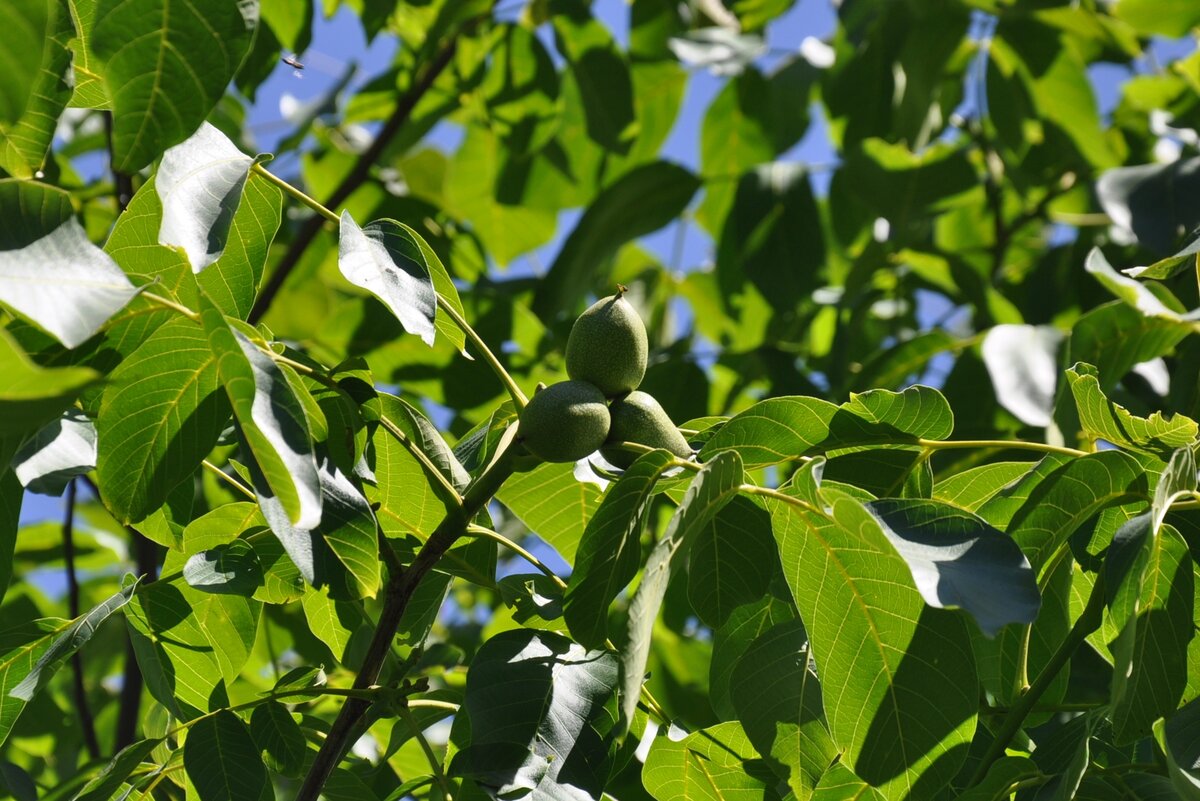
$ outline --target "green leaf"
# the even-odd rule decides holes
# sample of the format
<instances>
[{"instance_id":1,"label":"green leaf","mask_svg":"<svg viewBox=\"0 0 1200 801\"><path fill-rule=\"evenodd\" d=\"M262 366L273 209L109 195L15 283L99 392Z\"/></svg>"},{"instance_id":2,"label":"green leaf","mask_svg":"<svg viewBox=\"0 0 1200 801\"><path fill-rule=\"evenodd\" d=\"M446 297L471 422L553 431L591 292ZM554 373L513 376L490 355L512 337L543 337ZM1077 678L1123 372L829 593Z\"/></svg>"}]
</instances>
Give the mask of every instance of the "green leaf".
<instances>
[{"instance_id":1,"label":"green leaf","mask_svg":"<svg viewBox=\"0 0 1200 801\"><path fill-rule=\"evenodd\" d=\"M227 647L223 642L213 643L206 634L191 602L202 594L192 591L185 595L182 589L167 581L157 581L147 585L135 594L125 613L128 629L138 664L151 694L178 719L186 721L205 713L228 705L221 663L216 654L218 648ZM228 637L228 632L218 632L221 641Z\"/></svg>"},{"instance_id":2,"label":"green leaf","mask_svg":"<svg viewBox=\"0 0 1200 801\"><path fill-rule=\"evenodd\" d=\"M978 700L976 669L966 626L960 616L928 607L912 584L911 572L867 507L847 495L826 489L822 493L832 513L821 515L782 501L768 500L785 575L807 627L818 675L835 677L822 685L830 733L855 772L889 799L906 798L918 780L928 793L952 780L961 765L975 729Z\"/></svg>"},{"instance_id":3,"label":"green leaf","mask_svg":"<svg viewBox=\"0 0 1200 801\"><path fill-rule=\"evenodd\" d=\"M1087 312L1078 319L1072 329L1066 363L1086 362L1096 366L1101 388L1107 392L1137 364L1168 354L1190 333L1190 326L1166 319L1145 316L1136 309L1120 301L1112 301Z\"/></svg>"},{"instance_id":4,"label":"green leaf","mask_svg":"<svg viewBox=\"0 0 1200 801\"><path fill-rule=\"evenodd\" d=\"M1053 730L1044 738L1039 740L1033 754L1033 760L1043 774L1055 776L1050 782L1039 789L1038 798L1050 801L1069 801L1074 798L1080 783L1088 767L1091 754L1090 744L1092 732L1098 721L1095 715L1084 714L1076 717Z\"/></svg>"},{"instance_id":5,"label":"green leaf","mask_svg":"<svg viewBox=\"0 0 1200 801\"><path fill-rule=\"evenodd\" d=\"M266 495L258 488L265 483L255 465L251 471L259 498L259 505L268 524L305 580L315 588L327 587L332 596L339 599L354 599L375 595L380 585L381 576L378 552L379 545L376 520L369 503L356 482L344 473L326 457L321 456L317 475L321 504L320 521L310 529L292 523L278 498Z\"/></svg>"},{"instance_id":6,"label":"green leaf","mask_svg":"<svg viewBox=\"0 0 1200 801\"><path fill-rule=\"evenodd\" d=\"M244 540L237 540L200 552L189 557L183 569L183 577L189 586L206 592L250 596L263 584L264 578L261 565L253 547Z\"/></svg>"},{"instance_id":7,"label":"green leaf","mask_svg":"<svg viewBox=\"0 0 1200 801\"><path fill-rule=\"evenodd\" d=\"M1173 38L1185 36L1192 29L1200 25L1200 10L1185 0L1122 0L1112 9L1115 16L1131 25L1139 33L1145 35L1153 34Z\"/></svg>"},{"instance_id":8,"label":"green leaf","mask_svg":"<svg viewBox=\"0 0 1200 801\"><path fill-rule=\"evenodd\" d=\"M12 574L14 553L20 521L21 506L24 495L23 488L13 472L6 467L0 470L0 601L2 601L8 589ZM0 440L0 464L3 464L18 440L14 437Z\"/></svg>"},{"instance_id":9,"label":"green leaf","mask_svg":"<svg viewBox=\"0 0 1200 801\"><path fill-rule=\"evenodd\" d=\"M572 308L592 290L608 290L612 261L620 247L635 239L660 229L682 213L699 187L699 180L686 169L670 162L657 161L630 170L601 192L588 206L538 287L533 304L534 311L544 320L549 320L562 310Z\"/></svg>"},{"instance_id":10,"label":"green leaf","mask_svg":"<svg viewBox=\"0 0 1200 801\"><path fill-rule=\"evenodd\" d=\"M109 256L90 242L84 229L72 215L66 192L39 184L0 180L0 216L7 221L0 224L0 300L72 348L86 341L137 294L138 290Z\"/></svg>"},{"instance_id":11,"label":"green leaf","mask_svg":"<svg viewBox=\"0 0 1200 801\"><path fill-rule=\"evenodd\" d=\"M790 313L799 302L811 296L827 257L820 215L805 165L775 162L761 165L746 172L737 183L730 209L721 226L716 269L721 284L729 293L737 292L746 279L753 284L774 310ZM719 179L709 184L706 197L712 199L714 188L732 185L727 180ZM788 264L788 270L779 270L779 264Z\"/></svg>"},{"instance_id":12,"label":"green leaf","mask_svg":"<svg viewBox=\"0 0 1200 801\"><path fill-rule=\"evenodd\" d=\"M42 51L37 62L38 74L29 89L28 99L19 117L8 121L0 119L0 166L15 177L25 179L33 177L44 168L58 119L72 94L70 82L71 54L67 44L74 31L67 3L61 0L8 0L0 5L35 8L40 5L49 12L49 24L41 38ZM35 39L19 42L20 34L10 28L4 45L0 45L0 61L6 62L11 53L4 52L10 47L25 49L40 40ZM8 13L0 9L0 18L20 24L16 9L9 8ZM21 80L21 76L6 72L8 89ZM22 63L22 70L29 65Z\"/></svg>"},{"instance_id":13,"label":"green leaf","mask_svg":"<svg viewBox=\"0 0 1200 801\"><path fill-rule=\"evenodd\" d=\"M947 503L975 513L991 498L1029 472L1032 463L1026 462L999 462L973 468L957 473L937 482L934 488L933 499Z\"/></svg>"},{"instance_id":14,"label":"green leaf","mask_svg":"<svg viewBox=\"0 0 1200 801\"><path fill-rule=\"evenodd\" d=\"M257 756L258 750L247 726L238 716L225 709L196 722L189 730L183 749L184 767L200 801L260 801L262 794L270 790L267 773L261 761Z\"/></svg>"},{"instance_id":15,"label":"green leaf","mask_svg":"<svg viewBox=\"0 0 1200 801\"><path fill-rule=\"evenodd\" d=\"M29 359L7 330L0 330L0 373L6 377L0 385L0 436L26 435L34 432L66 410L83 390L97 381L101 376L91 368L82 367L42 368Z\"/></svg>"},{"instance_id":16,"label":"green leaf","mask_svg":"<svg viewBox=\"0 0 1200 801\"><path fill-rule=\"evenodd\" d=\"M1094 248L1089 252L1085 265L1085 270L1094 277L1113 295L1146 316L1158 318L1179 323L1188 323L1200 318L1200 309L1184 314L1168 306L1144 284L1117 272L1109 263L1099 248Z\"/></svg>"},{"instance_id":17,"label":"green leaf","mask_svg":"<svg viewBox=\"0 0 1200 801\"><path fill-rule=\"evenodd\" d=\"M722 624L737 607L756 601L767 594L771 579L782 575L769 514L761 507L748 498L739 496L721 509L705 529L696 536L688 560L687 594L693 610L706 625L716 628Z\"/></svg>"},{"instance_id":18,"label":"green leaf","mask_svg":"<svg viewBox=\"0 0 1200 801\"><path fill-rule=\"evenodd\" d=\"M1044 427L1051 423L1059 370L1057 352L1063 334L1052 326L1037 326L1018 324L1002 324L989 328L981 346L981 354L994 387L996 399L1001 406L1026 425Z\"/></svg>"},{"instance_id":19,"label":"green leaf","mask_svg":"<svg viewBox=\"0 0 1200 801\"><path fill-rule=\"evenodd\" d=\"M329 648L335 659L349 667L354 667L357 661L355 653L351 648L352 640L362 640L369 636L370 625L360 606L347 601L331 599L327 594L310 588L302 599L304 614L312 633Z\"/></svg>"},{"instance_id":20,"label":"green leaf","mask_svg":"<svg viewBox=\"0 0 1200 801\"><path fill-rule=\"evenodd\" d=\"M935 389L917 385L898 393L878 389L853 395L841 407L813 397L795 396L772 398L755 404L733 418L705 444L700 453L702 461L723 450L736 450L749 468L779 463L810 453L863 445L915 443L921 438L944 439L953 431L953 415L944 397Z\"/></svg>"},{"instance_id":21,"label":"green leaf","mask_svg":"<svg viewBox=\"0 0 1200 801\"><path fill-rule=\"evenodd\" d=\"M1128 454L1114 450L1090 454L1070 460L1060 466L1051 468L1052 462L1043 460L1049 472L1033 471L1014 486L1012 491L992 499L979 510L980 517L999 528L1004 528L1025 554L1036 573L1040 574L1052 555L1078 527L1102 509L1128 501L1144 500L1148 494L1145 470ZM1020 504L1012 513L1013 504Z\"/></svg>"},{"instance_id":22,"label":"green leaf","mask_svg":"<svg viewBox=\"0 0 1200 801\"><path fill-rule=\"evenodd\" d=\"M70 43L73 54L72 70L75 81L75 87L69 105L76 107L94 109L111 109L112 105L108 93L108 89L100 73L101 67L91 48L92 33L95 17L95 8L98 0L67 0L75 29L75 37Z\"/></svg>"},{"instance_id":23,"label":"green leaf","mask_svg":"<svg viewBox=\"0 0 1200 801\"><path fill-rule=\"evenodd\" d=\"M223 255L195 279L200 287L223 313L240 319L246 319L254 303L272 242L280 225L283 195L279 189L252 172L242 191L242 199L233 217L231 230Z\"/></svg>"},{"instance_id":24,"label":"green leaf","mask_svg":"<svg viewBox=\"0 0 1200 801\"><path fill-rule=\"evenodd\" d=\"M136 585L131 585L106 599L88 612L72 621L52 619L36 620L0 634L0 743L4 742L27 703L44 688L57 671L72 655L89 642L99 626L111 615L129 603Z\"/></svg>"},{"instance_id":25,"label":"green leaf","mask_svg":"<svg viewBox=\"0 0 1200 801\"><path fill-rule=\"evenodd\" d=\"M339 238L338 267L343 276L352 283L367 290L385 304L409 333L417 335L428 345L433 345L435 333L436 296L429 270L414 235L393 220L378 220L361 229L346 210L342 212Z\"/></svg>"},{"instance_id":26,"label":"green leaf","mask_svg":"<svg viewBox=\"0 0 1200 801\"><path fill-rule=\"evenodd\" d=\"M983 780L958 796L958 801L997 801L1011 797L1019 782L1038 777L1041 773L1036 764L1027 757L1021 756L1004 756L992 764Z\"/></svg>"},{"instance_id":27,"label":"green leaf","mask_svg":"<svg viewBox=\"0 0 1200 801\"><path fill-rule=\"evenodd\" d=\"M1068 383L1074 396L1082 428L1092 438L1106 440L1118 446L1157 454L1161 456L1167 455L1195 440L1200 430L1195 421L1181 414L1165 416L1156 410L1149 418L1137 417L1107 398L1100 386L1099 375L1095 367L1084 363L1077 363L1067 371Z\"/></svg>"},{"instance_id":28,"label":"green leaf","mask_svg":"<svg viewBox=\"0 0 1200 801\"><path fill-rule=\"evenodd\" d=\"M73 796L72 801L109 801L129 779L134 771L151 756L152 752L165 741L161 738L149 738L134 742L119 751L104 767L102 771L84 785L77 795Z\"/></svg>"},{"instance_id":29,"label":"green leaf","mask_svg":"<svg viewBox=\"0 0 1200 801\"><path fill-rule=\"evenodd\" d=\"M616 717L616 694L619 678L619 662L612 652L588 650L555 633L515 629L490 638L478 651L468 672L464 709L470 721L471 741L451 762L451 775L470 777L495 800L519 794L534 801L562 798L599 797L608 775Z\"/></svg>"},{"instance_id":30,"label":"green leaf","mask_svg":"<svg viewBox=\"0 0 1200 801\"><path fill-rule=\"evenodd\" d=\"M496 43L491 53L492 61L480 87L484 100L489 123L515 157L540 150L557 131L562 108L559 96L559 77L550 55L536 35L523 25L499 25Z\"/></svg>"},{"instance_id":31,"label":"green leaf","mask_svg":"<svg viewBox=\"0 0 1200 801\"><path fill-rule=\"evenodd\" d=\"M642 769L642 780L648 792L658 801L723 801L730 798L758 798L764 801L777 801L780 797L776 787L776 780L738 722L727 722L695 732L676 742L665 736L656 738Z\"/></svg>"},{"instance_id":32,"label":"green leaf","mask_svg":"<svg viewBox=\"0 0 1200 801\"><path fill-rule=\"evenodd\" d=\"M440 473L460 492L465 491L470 481L470 476L436 427L422 412L404 399L385 393L378 393L381 418L393 424L409 437L437 468Z\"/></svg>"},{"instance_id":33,"label":"green leaf","mask_svg":"<svg viewBox=\"0 0 1200 801\"><path fill-rule=\"evenodd\" d=\"M0 123L15 123L21 118L38 84L43 54L43 44L54 30L54 16L57 6L45 0L1 0L0 15L9 27L0 48L0 62L6 79L0 83Z\"/></svg>"},{"instance_id":34,"label":"green leaf","mask_svg":"<svg viewBox=\"0 0 1200 801\"><path fill-rule=\"evenodd\" d=\"M729 79L706 109L700 132L700 161L702 174L706 181L705 196L697 214L698 221L709 231L717 234L726 224L726 215L733 204L737 178L756 167L772 161L800 140L808 124L807 100L813 78L820 74L801 58L791 61L769 77L751 66ZM806 181L804 170L800 170L801 177Z\"/></svg>"},{"instance_id":35,"label":"green leaf","mask_svg":"<svg viewBox=\"0 0 1200 801\"><path fill-rule=\"evenodd\" d=\"M1200 699L1194 699L1164 720L1156 721L1153 727L1155 738L1166 757L1169 777L1180 798L1189 801L1200 799Z\"/></svg>"},{"instance_id":36,"label":"green leaf","mask_svg":"<svg viewBox=\"0 0 1200 801\"><path fill-rule=\"evenodd\" d=\"M1145 280L1153 280L1164 281L1192 267L1198 254L1200 254L1200 237L1197 237L1173 255L1158 260L1149 265L1128 268L1121 271L1128 276Z\"/></svg>"},{"instance_id":37,"label":"green leaf","mask_svg":"<svg viewBox=\"0 0 1200 801\"><path fill-rule=\"evenodd\" d=\"M581 482L575 479L570 465L547 463L530 472L516 474L503 485L495 496L533 532L551 545L567 562L573 562L588 522L596 513L601 501L601 491L593 484Z\"/></svg>"},{"instance_id":38,"label":"green leaf","mask_svg":"<svg viewBox=\"0 0 1200 801\"><path fill-rule=\"evenodd\" d=\"M608 490L584 530L564 598L564 616L574 638L586 647L602 647L607 638L608 606L635 576L641 562L641 535L645 517L658 480L668 469L673 457L665 451L655 451L638 457L630 467Z\"/></svg>"},{"instance_id":39,"label":"green leaf","mask_svg":"<svg viewBox=\"0 0 1200 801\"><path fill-rule=\"evenodd\" d=\"M696 540L720 510L736 496L743 479L742 461L736 452L725 452L717 455L704 465L693 479L669 524L648 558L641 580L630 602L626 648L622 656L622 689L621 724L625 731L632 722L641 690L651 645L653 628L671 577L679 568Z\"/></svg>"},{"instance_id":40,"label":"green leaf","mask_svg":"<svg viewBox=\"0 0 1200 801\"><path fill-rule=\"evenodd\" d=\"M867 507L878 520L884 533L911 570L913 581L928 606L939 608L960 608L968 612L986 635L992 637L1003 627L1011 623L1032 623L1037 617L1040 601L1036 578L1025 556L1010 538L973 514L939 502L918 500L885 499L868 503Z\"/></svg>"},{"instance_id":41,"label":"green leaf","mask_svg":"<svg viewBox=\"0 0 1200 801\"><path fill-rule=\"evenodd\" d=\"M219 259L224 251L249 173L255 159L245 155L219 130L205 121L188 139L166 150L155 177L155 187L161 199L162 219L158 240L160 244L180 249L186 254L194 272L199 273Z\"/></svg>"},{"instance_id":42,"label":"green leaf","mask_svg":"<svg viewBox=\"0 0 1200 801\"><path fill-rule=\"evenodd\" d=\"M845 763L839 762L831 767L822 777L811 797L812 801L882 801L884 796L853 773Z\"/></svg>"},{"instance_id":43,"label":"green leaf","mask_svg":"<svg viewBox=\"0 0 1200 801\"><path fill-rule=\"evenodd\" d=\"M469 126L463 143L447 166L445 178L445 206L456 217L469 221L474 232L485 245L490 256L500 265L507 264L520 255L546 244L555 234L557 216L556 210L544 208L541 204L514 205L497 202L496 190L506 164L507 153L497 135L479 126Z\"/></svg>"},{"instance_id":44,"label":"green leaf","mask_svg":"<svg viewBox=\"0 0 1200 801\"><path fill-rule=\"evenodd\" d=\"M1188 644L1193 635L1194 597L1194 566L1185 541L1173 527L1165 526L1160 531L1152 529L1148 516L1141 515L1116 532L1107 563L1121 558L1112 551L1131 549L1134 554L1130 568L1118 586L1111 588L1110 615L1121 631L1113 645L1112 720L1116 743L1130 743L1148 735L1154 721L1173 712L1181 700L1187 683L1188 661Z\"/></svg>"},{"instance_id":45,"label":"green leaf","mask_svg":"<svg viewBox=\"0 0 1200 801\"><path fill-rule=\"evenodd\" d=\"M46 495L60 496L71 480L94 469L96 461L96 431L94 425L82 414L69 411L63 416L47 425L26 441L12 458L11 467L22 484L28 491Z\"/></svg>"},{"instance_id":46,"label":"green leaf","mask_svg":"<svg viewBox=\"0 0 1200 801\"><path fill-rule=\"evenodd\" d=\"M978 179L965 150L946 143L935 144L917 154L901 143L890 143L878 138L868 138L846 153L843 172L849 189L862 204L873 213L888 220L893 230L902 230L912 222L961 202L969 191L978 188Z\"/></svg>"},{"instance_id":47,"label":"green leaf","mask_svg":"<svg viewBox=\"0 0 1200 801\"><path fill-rule=\"evenodd\" d=\"M606 26L593 17L586 3L581 0L551 0L549 11L559 52L565 57L582 97L588 137L601 148L618 153L625 153L638 133L634 104L633 87L627 61Z\"/></svg>"},{"instance_id":48,"label":"green leaf","mask_svg":"<svg viewBox=\"0 0 1200 801\"><path fill-rule=\"evenodd\" d=\"M807 636L802 621L795 619L774 626L759 637L746 649L734 670L731 681L733 705L750 741L777 774L786 779L798 799L811 793L838 753L825 725L820 684L811 666Z\"/></svg>"},{"instance_id":49,"label":"green leaf","mask_svg":"<svg viewBox=\"0 0 1200 801\"><path fill-rule=\"evenodd\" d=\"M259 751L263 753L270 768L275 771L287 776L297 776L301 770L307 746L301 729L285 706L277 701L270 701L255 708L251 716L250 725L251 733Z\"/></svg>"},{"instance_id":50,"label":"green leaf","mask_svg":"<svg viewBox=\"0 0 1200 801\"><path fill-rule=\"evenodd\" d=\"M2 177L0 181L0 251L20 250L48 236L74 216L74 212L69 193L61 189L41 183Z\"/></svg>"},{"instance_id":51,"label":"green leaf","mask_svg":"<svg viewBox=\"0 0 1200 801\"><path fill-rule=\"evenodd\" d=\"M224 316L206 297L202 297L200 313L212 354L216 356L218 373L227 393L242 435L265 484L254 487L260 498L276 498L290 524L305 529L314 529L321 522L321 495L317 464L301 400L278 364L239 330L232 328Z\"/></svg>"},{"instance_id":52,"label":"green leaf","mask_svg":"<svg viewBox=\"0 0 1200 801\"><path fill-rule=\"evenodd\" d=\"M99 62L113 107L114 168L125 173L137 172L168 148L185 140L198 128L223 95L249 47L254 26L248 10L234 0L215 0L199 5L173 0L96 0L89 48Z\"/></svg>"},{"instance_id":53,"label":"green leaf","mask_svg":"<svg viewBox=\"0 0 1200 801\"><path fill-rule=\"evenodd\" d=\"M189 320L175 318L162 326L112 372L96 422L98 439L97 478L105 502L122 523L141 520L165 503L169 491L194 474L204 457L213 449L229 416L229 404L219 385L217 362L200 327Z\"/></svg>"}]
</instances>

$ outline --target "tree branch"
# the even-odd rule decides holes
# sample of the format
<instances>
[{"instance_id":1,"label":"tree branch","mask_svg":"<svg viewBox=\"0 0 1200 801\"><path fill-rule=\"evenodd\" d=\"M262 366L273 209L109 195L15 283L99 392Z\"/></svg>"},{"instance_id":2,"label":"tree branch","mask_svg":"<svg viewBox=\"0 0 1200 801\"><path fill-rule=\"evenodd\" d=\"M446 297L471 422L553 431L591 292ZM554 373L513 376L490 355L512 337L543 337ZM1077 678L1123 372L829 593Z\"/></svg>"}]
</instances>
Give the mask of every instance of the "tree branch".
<instances>
[{"instance_id":1,"label":"tree branch","mask_svg":"<svg viewBox=\"0 0 1200 801\"><path fill-rule=\"evenodd\" d=\"M393 112L370 145L359 157L351 170L323 204L327 208L335 210L368 179L371 169L391 141L409 120L416 106L452 61L457 49L457 33L451 36L409 89L399 100ZM248 320L252 324L257 323L266 313L277 294L321 229L325 221L321 215L314 215L304 221L252 308Z\"/></svg>"},{"instance_id":2,"label":"tree branch","mask_svg":"<svg viewBox=\"0 0 1200 801\"><path fill-rule=\"evenodd\" d=\"M464 493L462 506L450 509L407 568L390 576L385 589L385 599L373 637L354 684L356 689L367 689L376 683L407 606L419 584L446 552L466 531L475 515L488 503L505 480L512 474L511 449L505 449ZM332 771L341 760L361 719L371 705L370 701L352 697L347 699L323 743L296 797L296 801L316 801Z\"/></svg>"},{"instance_id":3,"label":"tree branch","mask_svg":"<svg viewBox=\"0 0 1200 801\"><path fill-rule=\"evenodd\" d=\"M62 529L62 540L67 586L68 616L73 620L80 616L80 595L75 563L75 554L73 538L73 527L77 490L76 480L72 479L67 486L65 501L65 511ZM71 657L73 676L73 694L85 745L89 754L92 759L100 759L101 753L93 717L88 700L84 680L84 670L81 650L77 650Z\"/></svg>"}]
</instances>

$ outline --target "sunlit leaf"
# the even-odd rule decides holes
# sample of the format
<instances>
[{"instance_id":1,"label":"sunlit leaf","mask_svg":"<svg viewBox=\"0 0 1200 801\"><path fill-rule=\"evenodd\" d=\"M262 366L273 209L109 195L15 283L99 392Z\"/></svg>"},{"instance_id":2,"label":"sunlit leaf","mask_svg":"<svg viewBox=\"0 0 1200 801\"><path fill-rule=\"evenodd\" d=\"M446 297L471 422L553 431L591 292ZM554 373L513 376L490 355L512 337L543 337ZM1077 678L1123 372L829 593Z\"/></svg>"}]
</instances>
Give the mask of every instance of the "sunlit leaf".
<instances>
[{"instance_id":1,"label":"sunlit leaf","mask_svg":"<svg viewBox=\"0 0 1200 801\"><path fill-rule=\"evenodd\" d=\"M235 213L241 202L243 189L255 159L245 155L222 133L209 123L202 123L200 128L185 141L168 149L163 156L154 182L162 203L162 222L159 234L159 244L180 248L185 252L194 272L198 273L220 258L225 249Z\"/></svg>"},{"instance_id":2,"label":"sunlit leaf","mask_svg":"<svg viewBox=\"0 0 1200 801\"><path fill-rule=\"evenodd\" d=\"M7 32L4 44L0 44L0 61L6 64L4 88L0 90L0 109L14 98L5 96L24 81L26 68L37 66L37 72L25 95L17 98L25 105L19 116L2 119L7 116L0 111L0 166L17 178L32 178L44 168L58 119L72 93L70 81L71 53L66 44L74 32L67 2L62 0L8 0L0 6L0 17L18 27ZM36 16L39 12L48 14L48 25L36 35L27 36L19 30L32 20L21 16L31 12ZM16 56L27 59L29 54L13 52L35 46L40 41L42 49L36 61L22 61L15 66L9 59Z\"/></svg>"},{"instance_id":3,"label":"sunlit leaf","mask_svg":"<svg viewBox=\"0 0 1200 801\"><path fill-rule=\"evenodd\" d=\"M95 468L96 460L96 428L84 415L68 412L64 416L44 427L28 440L14 456L11 465L17 477L28 491L48 495L60 495L72 479Z\"/></svg>"},{"instance_id":4,"label":"sunlit leaf","mask_svg":"<svg viewBox=\"0 0 1200 801\"><path fill-rule=\"evenodd\" d=\"M89 48L99 62L114 112L113 143L116 169L130 173L142 168L166 149L185 140L200 126L226 89L249 46L258 10L232 0L215 0L198 5L172 0L96 0ZM182 92L172 87L187 87Z\"/></svg>"},{"instance_id":5,"label":"sunlit leaf","mask_svg":"<svg viewBox=\"0 0 1200 801\"><path fill-rule=\"evenodd\" d=\"M170 490L192 475L215 444L229 416L229 403L219 384L217 363L201 328L190 320L176 319L162 326L112 373L96 422L98 441L97 469L102 495L109 507L123 521L139 521L164 503Z\"/></svg>"},{"instance_id":6,"label":"sunlit leaf","mask_svg":"<svg viewBox=\"0 0 1200 801\"><path fill-rule=\"evenodd\" d=\"M70 213L66 193L46 186L2 180L0 184L0 213L7 221L0 224L0 300L53 335L69 348L82 344L135 296L138 290L109 256L90 242L84 229Z\"/></svg>"},{"instance_id":7,"label":"sunlit leaf","mask_svg":"<svg viewBox=\"0 0 1200 801\"><path fill-rule=\"evenodd\" d=\"M856 773L877 788L885 798L905 798L918 779L932 788L950 782L964 758L975 727L978 698L976 668L965 623L954 614L926 606L914 585L911 572L866 506L846 495L823 489L832 513L824 516L781 501L768 500L785 574L806 625L819 676L839 677L821 684L831 735Z\"/></svg>"},{"instance_id":8,"label":"sunlit leaf","mask_svg":"<svg viewBox=\"0 0 1200 801\"><path fill-rule=\"evenodd\" d=\"M6 330L0 330L0 371L6 378L0 385L0 436L32 434L48 422L58 417L86 387L95 383L100 377L96 371L85 367L42 368L33 362Z\"/></svg>"}]
</instances>

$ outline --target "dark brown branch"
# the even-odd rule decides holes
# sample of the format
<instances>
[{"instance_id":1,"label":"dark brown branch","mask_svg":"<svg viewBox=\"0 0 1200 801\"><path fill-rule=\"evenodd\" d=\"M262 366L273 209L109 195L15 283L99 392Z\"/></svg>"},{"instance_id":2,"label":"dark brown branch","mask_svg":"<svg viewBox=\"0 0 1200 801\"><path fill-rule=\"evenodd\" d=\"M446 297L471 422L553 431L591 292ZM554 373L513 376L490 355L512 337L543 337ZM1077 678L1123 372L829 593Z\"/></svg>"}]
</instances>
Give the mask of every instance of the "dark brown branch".
<instances>
[{"instance_id":1,"label":"dark brown branch","mask_svg":"<svg viewBox=\"0 0 1200 801\"><path fill-rule=\"evenodd\" d=\"M354 684L355 689L367 689L376 683L410 599L421 581L433 568L451 546L463 535L472 519L489 501L512 472L510 451L506 450L465 492L461 507L453 507L430 536L409 566L402 571L391 574L385 589L385 599L373 637ZM361 698L347 698L322 745L296 797L296 801L316 801L329 776L340 761L350 744L360 721L370 706L370 702Z\"/></svg>"},{"instance_id":2,"label":"dark brown branch","mask_svg":"<svg viewBox=\"0 0 1200 801\"><path fill-rule=\"evenodd\" d=\"M80 617L80 595L75 563L75 552L73 539L74 519L77 487L74 479L67 484L65 503L65 511L62 529L62 541L67 587L68 613L71 620ZM71 657L73 676L73 695L84 742L89 755L93 759L100 759L101 753L84 681L84 670L82 652L77 650Z\"/></svg>"},{"instance_id":3,"label":"dark brown branch","mask_svg":"<svg viewBox=\"0 0 1200 801\"><path fill-rule=\"evenodd\" d=\"M408 121L416 106L451 62L457 49L457 35L451 36L413 84L398 101L396 107L371 144L359 157L351 170L322 205L336 211L352 193L369 179L371 170L392 140ZM320 215L313 215L304 221L256 300L248 319L251 324L257 323L266 313L277 294L321 229L325 221Z\"/></svg>"},{"instance_id":4,"label":"dark brown branch","mask_svg":"<svg viewBox=\"0 0 1200 801\"><path fill-rule=\"evenodd\" d=\"M112 112L102 110L101 114L103 118L105 127L110 167L114 183L114 198L116 202L118 214L124 212L132 198L134 192L132 178L129 174L118 171L113 165L114 161L113 138L113 127Z\"/></svg>"}]
</instances>

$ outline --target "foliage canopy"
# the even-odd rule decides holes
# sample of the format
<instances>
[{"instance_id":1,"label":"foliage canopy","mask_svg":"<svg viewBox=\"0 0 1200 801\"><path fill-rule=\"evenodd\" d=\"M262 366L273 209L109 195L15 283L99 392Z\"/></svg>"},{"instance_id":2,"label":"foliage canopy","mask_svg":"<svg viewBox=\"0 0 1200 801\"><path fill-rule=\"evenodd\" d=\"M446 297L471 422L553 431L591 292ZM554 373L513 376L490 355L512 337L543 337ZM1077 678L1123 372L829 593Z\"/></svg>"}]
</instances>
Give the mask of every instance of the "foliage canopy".
<instances>
[{"instance_id":1,"label":"foliage canopy","mask_svg":"<svg viewBox=\"0 0 1200 801\"><path fill-rule=\"evenodd\" d=\"M790 0L528 0L346 0L365 37L398 43L392 62L360 84L350 70L323 96L295 107L269 156L253 145L264 87L302 67L318 16L338 13L339 0L0 0L0 596L0 798L88 801L119 799L434 801L837 801L1200 799L1200 425L1200 99L1199 4L1166 0L842 0L824 40L782 41L817 4ZM627 470L595 454L576 463L541 463L526 450L516 421L537 386L566 380L565 345L577 314L618 287L650 332L643 390L677 423L694 454L606 441ZM63 522L20 513L62 495ZM711 88L698 130L687 130L687 104ZM698 141L698 159L679 158L678 130ZM594 421L610 419L597 388ZM831 159L809 164L814 141Z\"/></svg>"}]
</instances>

